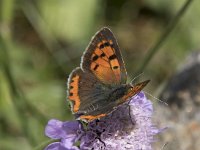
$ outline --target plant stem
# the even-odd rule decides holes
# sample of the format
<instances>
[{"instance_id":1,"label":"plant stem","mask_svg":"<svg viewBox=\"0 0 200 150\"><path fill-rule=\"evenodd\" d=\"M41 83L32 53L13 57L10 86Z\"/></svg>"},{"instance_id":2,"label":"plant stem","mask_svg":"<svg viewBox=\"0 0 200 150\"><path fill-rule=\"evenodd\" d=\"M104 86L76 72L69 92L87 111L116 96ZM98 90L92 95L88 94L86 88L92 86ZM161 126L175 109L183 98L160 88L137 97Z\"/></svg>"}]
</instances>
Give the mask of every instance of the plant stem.
<instances>
[{"instance_id":1,"label":"plant stem","mask_svg":"<svg viewBox=\"0 0 200 150\"><path fill-rule=\"evenodd\" d=\"M176 15L170 22L167 27L163 34L162 34L158 40L155 44L155 45L152 46L148 52L148 53L144 59L144 60L139 67L139 68L135 73L135 75L137 75L141 73L147 66L152 59L153 57L162 45L163 43L168 37L177 24L180 19L185 13L186 11L189 7L193 0L186 0L186 1Z\"/></svg>"}]
</instances>

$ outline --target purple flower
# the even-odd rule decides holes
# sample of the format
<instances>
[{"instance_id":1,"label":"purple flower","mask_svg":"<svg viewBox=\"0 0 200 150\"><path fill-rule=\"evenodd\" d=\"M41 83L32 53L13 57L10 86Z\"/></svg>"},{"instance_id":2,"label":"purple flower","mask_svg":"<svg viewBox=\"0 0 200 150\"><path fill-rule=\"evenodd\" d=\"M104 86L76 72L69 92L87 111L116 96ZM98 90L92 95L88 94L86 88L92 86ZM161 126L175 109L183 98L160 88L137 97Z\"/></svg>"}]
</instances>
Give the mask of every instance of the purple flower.
<instances>
[{"instance_id":1,"label":"purple flower","mask_svg":"<svg viewBox=\"0 0 200 150\"><path fill-rule=\"evenodd\" d=\"M49 145L44 149L47 150L78 150L78 147L74 146L74 143L78 141L78 140L81 135L81 124L77 121L70 121L62 122L58 120L54 119L51 119L48 123L45 129L45 132L46 136L51 137L49 138L60 140L60 142L55 142Z\"/></svg>"},{"instance_id":2,"label":"purple flower","mask_svg":"<svg viewBox=\"0 0 200 150\"><path fill-rule=\"evenodd\" d=\"M112 149L119 150L128 150L126 149L135 150L152 150L152 142L155 142L154 135L155 135L162 131L160 130L153 125L151 119L153 111L152 103L146 98L143 92L141 92L130 99L129 103L119 106L117 109L107 116L99 120L95 120L89 123L83 128L80 123L76 121L70 122L61 122L57 120L50 120L46 128L46 135L54 139L60 139L60 142L56 142L47 146L46 150L66 150L73 149L88 150L92 149L99 150L108 150ZM79 143L78 147L74 145L78 141Z\"/></svg>"}]
</instances>

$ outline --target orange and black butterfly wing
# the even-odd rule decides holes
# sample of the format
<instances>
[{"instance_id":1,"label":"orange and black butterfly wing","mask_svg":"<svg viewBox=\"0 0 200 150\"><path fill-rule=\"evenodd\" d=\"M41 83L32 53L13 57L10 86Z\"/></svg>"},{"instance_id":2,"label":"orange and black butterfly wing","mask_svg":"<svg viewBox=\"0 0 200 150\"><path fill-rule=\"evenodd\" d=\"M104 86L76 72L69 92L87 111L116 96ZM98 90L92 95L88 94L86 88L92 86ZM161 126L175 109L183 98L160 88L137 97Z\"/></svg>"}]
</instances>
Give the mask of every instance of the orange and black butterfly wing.
<instances>
[{"instance_id":1,"label":"orange and black butterfly wing","mask_svg":"<svg viewBox=\"0 0 200 150\"><path fill-rule=\"evenodd\" d=\"M115 38L112 32L107 28L102 28L92 39L82 58L82 61L81 66L83 70L83 71L92 73L102 82L106 84L121 84L126 83L127 77L127 75L125 67L119 47Z\"/></svg>"},{"instance_id":2,"label":"orange and black butterfly wing","mask_svg":"<svg viewBox=\"0 0 200 150\"><path fill-rule=\"evenodd\" d=\"M90 121L104 116L111 111L115 104L113 103L108 103L108 99L110 92L111 94L111 89L110 89L100 82L99 81L92 73L88 72L83 72L81 68L77 68L72 71L72 72L69 77L68 82L68 99L71 105L71 109L73 113L79 116L79 119Z\"/></svg>"}]
</instances>

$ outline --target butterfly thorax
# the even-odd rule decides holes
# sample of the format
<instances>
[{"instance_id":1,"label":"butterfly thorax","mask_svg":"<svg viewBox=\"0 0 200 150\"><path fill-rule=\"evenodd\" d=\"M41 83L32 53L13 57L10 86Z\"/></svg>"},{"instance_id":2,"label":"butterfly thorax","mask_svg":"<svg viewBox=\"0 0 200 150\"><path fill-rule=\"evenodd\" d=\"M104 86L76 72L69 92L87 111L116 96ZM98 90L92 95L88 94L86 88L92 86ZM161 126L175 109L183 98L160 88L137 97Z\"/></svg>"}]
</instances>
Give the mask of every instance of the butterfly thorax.
<instances>
[{"instance_id":1,"label":"butterfly thorax","mask_svg":"<svg viewBox=\"0 0 200 150\"><path fill-rule=\"evenodd\" d=\"M120 99L129 92L132 87L128 84L124 84L122 85L121 85L117 87L113 88L112 92L109 94L109 101L112 102L116 101Z\"/></svg>"}]
</instances>

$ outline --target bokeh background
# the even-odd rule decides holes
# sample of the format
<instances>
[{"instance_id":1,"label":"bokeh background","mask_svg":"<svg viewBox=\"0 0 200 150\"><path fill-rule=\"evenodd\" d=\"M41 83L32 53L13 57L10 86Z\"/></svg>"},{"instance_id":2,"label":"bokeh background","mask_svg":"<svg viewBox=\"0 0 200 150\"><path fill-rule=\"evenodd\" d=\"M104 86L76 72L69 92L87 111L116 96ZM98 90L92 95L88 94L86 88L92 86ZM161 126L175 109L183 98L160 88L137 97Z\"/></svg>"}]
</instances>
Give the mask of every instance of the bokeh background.
<instances>
[{"instance_id":1,"label":"bokeh background","mask_svg":"<svg viewBox=\"0 0 200 150\"><path fill-rule=\"evenodd\" d=\"M47 144L49 139L44 134L44 129L46 124L49 119L54 118L61 120L69 120L73 119L66 100L66 84L69 73L80 64L80 58L93 35L101 28L105 26L109 27L114 33L117 38L126 66L130 80L137 76L144 60L148 55L149 50L156 44L170 23L187 0L81 0L0 0L0 150L18 150L41 149ZM198 53L200 45L200 1L194 0L181 17L169 36L145 67L138 79L140 80L151 79L151 82L145 90L156 97L162 94L163 90L177 71L184 63L187 56L195 52ZM172 145L169 138L158 138L159 145L156 148L160 150L163 144L168 143L164 149L175 149L167 145ZM157 108L158 107L156 98L151 98ZM164 124L160 126L168 126L166 119ZM167 106L168 111L171 105ZM160 105L165 105L162 101ZM176 148L182 143L178 143ZM177 149L185 149L181 147ZM164 101L167 99L160 99Z\"/></svg>"}]
</instances>

